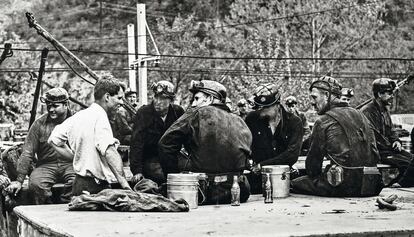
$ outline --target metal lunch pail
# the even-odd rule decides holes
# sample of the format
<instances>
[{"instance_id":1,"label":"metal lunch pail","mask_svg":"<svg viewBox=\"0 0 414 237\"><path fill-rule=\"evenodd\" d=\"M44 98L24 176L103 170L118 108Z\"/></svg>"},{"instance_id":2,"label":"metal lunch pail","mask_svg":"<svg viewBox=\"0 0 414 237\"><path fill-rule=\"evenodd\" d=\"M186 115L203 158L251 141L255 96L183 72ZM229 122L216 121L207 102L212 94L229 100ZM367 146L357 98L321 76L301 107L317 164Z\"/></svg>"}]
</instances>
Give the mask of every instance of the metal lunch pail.
<instances>
[{"instance_id":1,"label":"metal lunch pail","mask_svg":"<svg viewBox=\"0 0 414 237\"><path fill-rule=\"evenodd\" d=\"M290 186L290 167L287 165L271 165L267 166L263 166L262 169L262 187L264 187L264 183L266 180L266 173L269 173L272 186L272 197L275 198L284 198L288 196L289 196Z\"/></svg>"},{"instance_id":2,"label":"metal lunch pail","mask_svg":"<svg viewBox=\"0 0 414 237\"><path fill-rule=\"evenodd\" d=\"M180 198L184 199L189 205L190 209L194 209L198 207L198 200L199 174L189 173L176 173L172 174L168 174L167 179L167 197L173 200L176 200Z\"/></svg>"}]
</instances>

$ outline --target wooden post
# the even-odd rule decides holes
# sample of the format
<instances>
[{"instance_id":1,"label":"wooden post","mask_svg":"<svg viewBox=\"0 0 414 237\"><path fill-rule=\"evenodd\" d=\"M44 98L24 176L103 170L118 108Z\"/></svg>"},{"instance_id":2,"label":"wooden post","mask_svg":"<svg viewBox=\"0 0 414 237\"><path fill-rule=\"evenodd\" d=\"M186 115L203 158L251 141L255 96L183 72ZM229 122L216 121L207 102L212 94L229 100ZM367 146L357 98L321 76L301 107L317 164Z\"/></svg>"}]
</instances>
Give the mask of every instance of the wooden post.
<instances>
[{"instance_id":1,"label":"wooden post","mask_svg":"<svg viewBox=\"0 0 414 237\"><path fill-rule=\"evenodd\" d=\"M47 57L49 50L48 48L44 48L42 51L41 56L41 61L38 75L37 80L32 108L31 113L29 124L29 130L35 119L36 118L37 104L39 99L41 86L42 82L42 79L45 68Z\"/></svg>"},{"instance_id":2,"label":"wooden post","mask_svg":"<svg viewBox=\"0 0 414 237\"><path fill-rule=\"evenodd\" d=\"M147 52L146 45L146 15L145 4L137 4L137 29L138 59L139 63L138 64L138 90L139 106L143 105L148 104L147 93L147 62L142 58L146 57Z\"/></svg>"},{"instance_id":3,"label":"wooden post","mask_svg":"<svg viewBox=\"0 0 414 237\"><path fill-rule=\"evenodd\" d=\"M137 91L137 82L136 71L135 67L131 68L131 64L132 65L134 60L136 60L135 39L135 33L134 24L128 24L127 28L128 44L128 62L130 70L128 71L129 73L129 88L133 91Z\"/></svg>"}]
</instances>

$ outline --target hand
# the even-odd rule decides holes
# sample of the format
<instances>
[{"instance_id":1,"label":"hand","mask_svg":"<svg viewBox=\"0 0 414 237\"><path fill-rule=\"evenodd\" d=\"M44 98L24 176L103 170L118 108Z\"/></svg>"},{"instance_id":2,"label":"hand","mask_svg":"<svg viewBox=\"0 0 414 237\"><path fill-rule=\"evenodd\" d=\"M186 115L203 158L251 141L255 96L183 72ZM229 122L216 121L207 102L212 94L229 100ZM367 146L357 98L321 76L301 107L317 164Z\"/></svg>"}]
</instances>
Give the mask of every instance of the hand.
<instances>
[{"instance_id":1,"label":"hand","mask_svg":"<svg viewBox=\"0 0 414 237\"><path fill-rule=\"evenodd\" d=\"M392 144L392 148L397 151L401 151L402 147L402 146L401 142L397 141L396 141Z\"/></svg>"},{"instance_id":2,"label":"hand","mask_svg":"<svg viewBox=\"0 0 414 237\"><path fill-rule=\"evenodd\" d=\"M0 188L5 187L7 187L10 183L10 179L7 177L3 175L0 175Z\"/></svg>"},{"instance_id":3,"label":"hand","mask_svg":"<svg viewBox=\"0 0 414 237\"><path fill-rule=\"evenodd\" d=\"M132 189L129 185L127 181L125 179L125 182L121 182L120 184L122 188L122 189L127 190L131 190L132 192Z\"/></svg>"},{"instance_id":4,"label":"hand","mask_svg":"<svg viewBox=\"0 0 414 237\"><path fill-rule=\"evenodd\" d=\"M261 168L260 164L255 164L257 165L253 165L253 167L251 169L252 172L256 174L259 174L261 170Z\"/></svg>"},{"instance_id":5,"label":"hand","mask_svg":"<svg viewBox=\"0 0 414 237\"><path fill-rule=\"evenodd\" d=\"M251 159L247 159L246 165L246 169L251 171L253 166L254 166L254 161Z\"/></svg>"},{"instance_id":6,"label":"hand","mask_svg":"<svg viewBox=\"0 0 414 237\"><path fill-rule=\"evenodd\" d=\"M6 192L8 192L10 194L14 194L14 196L18 196L17 195L21 189L23 184L18 181L14 181L12 182L11 182L9 186L6 188Z\"/></svg>"},{"instance_id":7,"label":"hand","mask_svg":"<svg viewBox=\"0 0 414 237\"><path fill-rule=\"evenodd\" d=\"M138 173L136 174L131 178L131 182L133 183L137 183L144 178L144 177L142 173Z\"/></svg>"}]
</instances>

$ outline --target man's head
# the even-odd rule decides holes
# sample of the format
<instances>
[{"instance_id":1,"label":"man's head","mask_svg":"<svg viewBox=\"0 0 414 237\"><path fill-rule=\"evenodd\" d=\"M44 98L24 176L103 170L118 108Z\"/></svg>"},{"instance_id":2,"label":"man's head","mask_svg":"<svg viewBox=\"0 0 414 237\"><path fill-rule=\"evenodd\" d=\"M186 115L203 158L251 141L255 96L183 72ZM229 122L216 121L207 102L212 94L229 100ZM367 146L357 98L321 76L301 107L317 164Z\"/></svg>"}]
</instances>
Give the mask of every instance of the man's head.
<instances>
[{"instance_id":1,"label":"man's head","mask_svg":"<svg viewBox=\"0 0 414 237\"><path fill-rule=\"evenodd\" d=\"M209 80L202 80L200 81L191 81L189 90L194 94L193 98L192 107L200 107L209 105L214 103L215 104L219 103L224 104L227 96L227 90L223 85L218 82Z\"/></svg>"},{"instance_id":2,"label":"man's head","mask_svg":"<svg viewBox=\"0 0 414 237\"><path fill-rule=\"evenodd\" d=\"M341 93L340 101L348 104L349 105L351 99L354 95L354 92L352 88L342 88Z\"/></svg>"},{"instance_id":3,"label":"man's head","mask_svg":"<svg viewBox=\"0 0 414 237\"><path fill-rule=\"evenodd\" d=\"M397 88L397 85L395 81L391 79L387 78L380 78L374 80L372 86L374 97L385 105L391 105L394 97L394 93Z\"/></svg>"},{"instance_id":4,"label":"man's head","mask_svg":"<svg viewBox=\"0 0 414 237\"><path fill-rule=\"evenodd\" d=\"M173 84L172 83L168 81L163 80L152 84L151 87L154 93L154 98L153 102L155 110L162 116L164 116L168 113L168 109L170 104L173 100L175 96L174 89L175 89Z\"/></svg>"},{"instance_id":5,"label":"man's head","mask_svg":"<svg viewBox=\"0 0 414 237\"><path fill-rule=\"evenodd\" d=\"M102 106L106 112L111 114L115 113L118 109L123 103L124 92L126 88L124 84L119 81L112 76L107 75L100 77L102 78L96 82L94 89L94 95L96 103Z\"/></svg>"},{"instance_id":6,"label":"man's head","mask_svg":"<svg viewBox=\"0 0 414 237\"><path fill-rule=\"evenodd\" d=\"M267 83L269 84L264 84L259 86L254 90L253 95L251 99L251 103L253 104L253 109L259 111L261 117L276 118L279 114L280 100L281 94L278 89L276 85L271 83Z\"/></svg>"},{"instance_id":7,"label":"man's head","mask_svg":"<svg viewBox=\"0 0 414 237\"><path fill-rule=\"evenodd\" d=\"M246 114L248 111L248 102L247 100L243 98L244 99L240 99L237 103L237 106L240 113L241 114Z\"/></svg>"},{"instance_id":8,"label":"man's head","mask_svg":"<svg viewBox=\"0 0 414 237\"><path fill-rule=\"evenodd\" d=\"M67 91L63 88L55 88L48 90L45 94L45 95L40 98L41 102L46 104L46 107L48 112L48 116L51 120L62 121L66 118L68 106L68 102L69 96Z\"/></svg>"},{"instance_id":9,"label":"man's head","mask_svg":"<svg viewBox=\"0 0 414 237\"><path fill-rule=\"evenodd\" d=\"M136 104L137 100L137 95L136 91L129 90L127 89L125 93L125 97L126 101L127 101L132 105Z\"/></svg>"},{"instance_id":10,"label":"man's head","mask_svg":"<svg viewBox=\"0 0 414 237\"><path fill-rule=\"evenodd\" d=\"M297 107L297 101L296 97L292 96L288 96L285 100L286 110L291 113L296 113Z\"/></svg>"},{"instance_id":11,"label":"man's head","mask_svg":"<svg viewBox=\"0 0 414 237\"><path fill-rule=\"evenodd\" d=\"M310 91L311 103L319 115L323 114L330 109L331 102L338 100L341 95L341 91L342 87L336 79L326 76L317 79L313 81L310 87Z\"/></svg>"}]
</instances>

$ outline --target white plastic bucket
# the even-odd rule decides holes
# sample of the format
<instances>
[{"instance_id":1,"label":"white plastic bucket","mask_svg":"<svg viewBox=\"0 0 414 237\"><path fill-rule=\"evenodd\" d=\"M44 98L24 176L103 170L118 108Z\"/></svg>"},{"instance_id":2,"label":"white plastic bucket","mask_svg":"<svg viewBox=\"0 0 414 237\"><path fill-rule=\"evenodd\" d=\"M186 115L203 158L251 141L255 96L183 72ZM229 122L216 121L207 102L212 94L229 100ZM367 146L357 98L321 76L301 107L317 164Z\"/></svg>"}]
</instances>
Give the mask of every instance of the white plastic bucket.
<instances>
[{"instance_id":1,"label":"white plastic bucket","mask_svg":"<svg viewBox=\"0 0 414 237\"><path fill-rule=\"evenodd\" d=\"M194 174L192 173L188 174L184 174L178 173L180 174L168 174L167 179L167 195L169 199L176 200L180 198L184 199L188 203L190 208L194 209L198 207L198 186L199 174Z\"/></svg>"},{"instance_id":2,"label":"white plastic bucket","mask_svg":"<svg viewBox=\"0 0 414 237\"><path fill-rule=\"evenodd\" d=\"M266 183L266 173L270 173L270 179L272 186L272 197L275 198L284 198L289 196L290 188L290 169L288 165L271 165L267 166L263 166L262 169L262 182L263 186L265 181Z\"/></svg>"}]
</instances>

